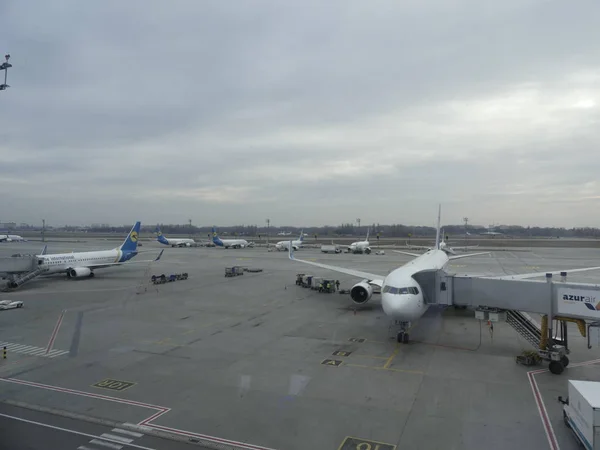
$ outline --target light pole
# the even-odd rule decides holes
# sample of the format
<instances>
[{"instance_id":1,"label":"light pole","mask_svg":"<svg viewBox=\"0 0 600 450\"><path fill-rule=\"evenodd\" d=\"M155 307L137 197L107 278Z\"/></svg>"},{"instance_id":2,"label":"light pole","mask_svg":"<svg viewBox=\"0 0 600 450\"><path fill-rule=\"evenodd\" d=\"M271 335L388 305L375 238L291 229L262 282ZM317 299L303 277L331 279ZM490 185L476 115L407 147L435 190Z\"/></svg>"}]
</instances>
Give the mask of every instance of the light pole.
<instances>
[{"instance_id":1,"label":"light pole","mask_svg":"<svg viewBox=\"0 0 600 450\"><path fill-rule=\"evenodd\" d=\"M270 219L267 218L266 220L267 226L267 247L269 247L269 231L270 223Z\"/></svg>"},{"instance_id":2,"label":"light pole","mask_svg":"<svg viewBox=\"0 0 600 450\"><path fill-rule=\"evenodd\" d=\"M358 230L360 236L360 224L361 220L362 219L358 218L356 220L358 224Z\"/></svg>"},{"instance_id":3,"label":"light pole","mask_svg":"<svg viewBox=\"0 0 600 450\"><path fill-rule=\"evenodd\" d=\"M5 57L6 61L4 63L0 64L0 70L4 70L5 71L4 78L4 83L0 85L0 90L6 90L6 88L10 87L7 83L7 78L8 68L12 67L12 65L8 62L10 58L10 54L6 54Z\"/></svg>"},{"instance_id":4,"label":"light pole","mask_svg":"<svg viewBox=\"0 0 600 450\"><path fill-rule=\"evenodd\" d=\"M45 219L42 219L43 224L42 229L41 236L42 234L42 242L45 242Z\"/></svg>"},{"instance_id":5,"label":"light pole","mask_svg":"<svg viewBox=\"0 0 600 450\"><path fill-rule=\"evenodd\" d=\"M468 217L464 217L463 219L465 226L465 248L467 244L468 228Z\"/></svg>"}]
</instances>

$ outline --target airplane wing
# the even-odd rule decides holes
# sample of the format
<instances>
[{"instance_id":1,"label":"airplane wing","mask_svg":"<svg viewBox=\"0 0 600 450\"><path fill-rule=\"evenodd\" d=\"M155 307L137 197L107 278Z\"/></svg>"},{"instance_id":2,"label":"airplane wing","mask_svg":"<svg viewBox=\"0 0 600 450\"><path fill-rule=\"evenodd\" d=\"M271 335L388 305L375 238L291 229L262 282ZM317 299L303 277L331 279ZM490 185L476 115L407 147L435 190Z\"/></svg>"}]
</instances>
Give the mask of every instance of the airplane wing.
<instances>
[{"instance_id":1,"label":"airplane wing","mask_svg":"<svg viewBox=\"0 0 600 450\"><path fill-rule=\"evenodd\" d=\"M404 254L410 256L417 257L422 256L419 254L408 252L397 250L391 250L397 253Z\"/></svg>"},{"instance_id":2,"label":"airplane wing","mask_svg":"<svg viewBox=\"0 0 600 450\"><path fill-rule=\"evenodd\" d=\"M300 262L306 264L311 265L325 269L334 271L346 274L360 278L367 279L369 284L373 284L377 286L381 287L383 283L383 277L380 275L373 274L352 269L345 268L334 266L329 265L316 262L296 259L294 258L293 253L294 253L292 244L289 247L289 259L293 261Z\"/></svg>"},{"instance_id":3,"label":"airplane wing","mask_svg":"<svg viewBox=\"0 0 600 450\"><path fill-rule=\"evenodd\" d=\"M463 258L476 256L489 254L492 252L476 252L478 253L473 253L457 255L449 256L448 260L454 260Z\"/></svg>"},{"instance_id":4,"label":"airplane wing","mask_svg":"<svg viewBox=\"0 0 600 450\"><path fill-rule=\"evenodd\" d=\"M554 271L533 272L533 273L520 274L497 276L486 276L485 278L512 280L518 280L537 277L544 276L546 273L559 274L562 272L567 272L568 274L595 270L599 270L600 266L598 267L591 267L572 269L566 269Z\"/></svg>"},{"instance_id":5,"label":"airplane wing","mask_svg":"<svg viewBox=\"0 0 600 450\"><path fill-rule=\"evenodd\" d=\"M134 264L138 264L155 262L159 260L162 256L164 249L162 249L159 254L155 259L151 260L140 260L120 262L89 265L84 265L84 267L87 267L91 269L107 267L128 264L126 265Z\"/></svg>"}]
</instances>

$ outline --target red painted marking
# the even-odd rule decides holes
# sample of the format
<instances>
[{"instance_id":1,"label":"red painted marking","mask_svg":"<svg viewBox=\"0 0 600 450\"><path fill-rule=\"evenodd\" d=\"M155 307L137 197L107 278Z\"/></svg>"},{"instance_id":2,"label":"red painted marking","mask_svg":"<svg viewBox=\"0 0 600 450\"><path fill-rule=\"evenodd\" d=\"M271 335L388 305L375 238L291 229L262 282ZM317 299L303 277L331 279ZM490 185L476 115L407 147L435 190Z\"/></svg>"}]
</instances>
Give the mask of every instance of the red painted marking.
<instances>
[{"instance_id":1,"label":"red painted marking","mask_svg":"<svg viewBox=\"0 0 600 450\"><path fill-rule=\"evenodd\" d=\"M161 430L184 436L200 438L208 441L233 445L250 450L274 450L269 448L230 440L186 431L164 426L152 424L151 422L157 419L171 410L170 408L136 401L112 397L105 395L92 393L48 385L40 383L10 378L0 378L0 381L8 382L28 386L76 395L136 406L156 410L156 412L137 424L140 426L147 426L157 430Z\"/></svg>"},{"instance_id":2,"label":"red painted marking","mask_svg":"<svg viewBox=\"0 0 600 450\"><path fill-rule=\"evenodd\" d=\"M548 441L552 450L559 450L559 448L554 431L549 418L535 379L535 375L544 372L548 372L547 368L542 370L539 370L528 372L528 377L533 393L539 413L541 418Z\"/></svg>"},{"instance_id":3,"label":"red painted marking","mask_svg":"<svg viewBox=\"0 0 600 450\"><path fill-rule=\"evenodd\" d=\"M0 378L0 381L2 381L25 385L66 393L105 400L120 403L143 407L146 408L158 410L170 410L170 408L129 400L107 396L106 395L84 392L71 389L52 386L39 383L11 378Z\"/></svg>"},{"instance_id":4,"label":"red painted marking","mask_svg":"<svg viewBox=\"0 0 600 450\"><path fill-rule=\"evenodd\" d=\"M534 376L538 374L549 372L549 369L538 369L527 373L528 377L536 403L546 434L551 450L558 450L560 449L544 403ZM587 361L578 363L570 364L569 367L578 367L591 365L600 363L600 359Z\"/></svg>"},{"instance_id":5,"label":"red painted marking","mask_svg":"<svg viewBox=\"0 0 600 450\"><path fill-rule=\"evenodd\" d=\"M59 330L64 316L67 310L63 310L60 315L58 320L52 333L49 341L47 346L45 354L48 354L52 348L57 335Z\"/></svg>"}]
</instances>

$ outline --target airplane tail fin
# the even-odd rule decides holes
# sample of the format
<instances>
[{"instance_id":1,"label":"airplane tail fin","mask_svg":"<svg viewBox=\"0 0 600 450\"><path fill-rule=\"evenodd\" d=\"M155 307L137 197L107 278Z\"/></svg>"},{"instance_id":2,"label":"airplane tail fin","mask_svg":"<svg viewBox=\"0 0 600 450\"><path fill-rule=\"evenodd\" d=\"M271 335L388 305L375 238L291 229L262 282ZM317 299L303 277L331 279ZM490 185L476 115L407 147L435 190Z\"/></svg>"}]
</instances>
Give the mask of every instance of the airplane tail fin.
<instances>
[{"instance_id":1,"label":"airplane tail fin","mask_svg":"<svg viewBox=\"0 0 600 450\"><path fill-rule=\"evenodd\" d=\"M212 240L215 245L222 246L223 244L218 235L215 227L213 225L212 230Z\"/></svg>"},{"instance_id":2,"label":"airplane tail fin","mask_svg":"<svg viewBox=\"0 0 600 450\"><path fill-rule=\"evenodd\" d=\"M301 230L299 239L302 243L304 239L304 235L303 230Z\"/></svg>"},{"instance_id":3,"label":"airplane tail fin","mask_svg":"<svg viewBox=\"0 0 600 450\"><path fill-rule=\"evenodd\" d=\"M163 244L164 244L168 245L169 243L167 239L165 238L160 229L159 225L157 225L155 231L155 232L157 235L157 241Z\"/></svg>"},{"instance_id":4,"label":"airplane tail fin","mask_svg":"<svg viewBox=\"0 0 600 450\"><path fill-rule=\"evenodd\" d=\"M122 251L129 252L133 252L137 250L138 239L141 226L141 222L137 221L132 228L127 237L123 243L119 248Z\"/></svg>"},{"instance_id":5,"label":"airplane tail fin","mask_svg":"<svg viewBox=\"0 0 600 450\"><path fill-rule=\"evenodd\" d=\"M368 241L369 239L370 228L368 228L366 238L365 240Z\"/></svg>"},{"instance_id":6,"label":"airplane tail fin","mask_svg":"<svg viewBox=\"0 0 600 450\"><path fill-rule=\"evenodd\" d=\"M439 250L440 248L440 243L441 215L441 204L439 205L438 214L438 219L437 224L436 235L435 248Z\"/></svg>"},{"instance_id":7,"label":"airplane tail fin","mask_svg":"<svg viewBox=\"0 0 600 450\"><path fill-rule=\"evenodd\" d=\"M49 246L45 245L40 254L41 255L45 255L47 252L47 247Z\"/></svg>"}]
</instances>

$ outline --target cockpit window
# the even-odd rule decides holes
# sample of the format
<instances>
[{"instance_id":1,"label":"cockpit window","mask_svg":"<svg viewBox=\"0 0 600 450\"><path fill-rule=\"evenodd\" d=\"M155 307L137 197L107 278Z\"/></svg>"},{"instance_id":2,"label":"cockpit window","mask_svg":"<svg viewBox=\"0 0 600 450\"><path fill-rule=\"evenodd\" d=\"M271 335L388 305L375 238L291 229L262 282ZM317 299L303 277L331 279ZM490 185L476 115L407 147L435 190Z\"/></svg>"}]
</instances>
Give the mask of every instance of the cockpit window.
<instances>
[{"instance_id":1,"label":"cockpit window","mask_svg":"<svg viewBox=\"0 0 600 450\"><path fill-rule=\"evenodd\" d=\"M382 293L387 293L399 295L412 294L418 294L418 289L413 287L406 287L398 288L388 285L387 285L383 288Z\"/></svg>"}]
</instances>

